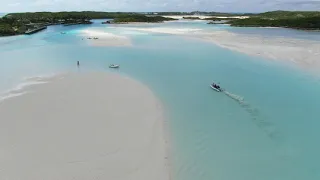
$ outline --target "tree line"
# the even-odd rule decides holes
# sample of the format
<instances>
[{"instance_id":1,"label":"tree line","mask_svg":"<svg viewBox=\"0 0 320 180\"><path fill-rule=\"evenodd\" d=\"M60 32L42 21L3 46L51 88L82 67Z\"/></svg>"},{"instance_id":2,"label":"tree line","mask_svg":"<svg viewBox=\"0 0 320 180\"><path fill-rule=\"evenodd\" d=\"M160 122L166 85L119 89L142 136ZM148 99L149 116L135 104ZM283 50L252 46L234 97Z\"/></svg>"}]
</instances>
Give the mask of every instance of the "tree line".
<instances>
[{"instance_id":1,"label":"tree line","mask_svg":"<svg viewBox=\"0 0 320 180\"><path fill-rule=\"evenodd\" d=\"M268 12L259 14L246 19L238 19L229 21L229 22L232 26L253 27L282 27L299 29L312 30L319 30L320 28L320 12L318 11L293 11L295 12L289 11L275 11L273 12Z\"/></svg>"}]
</instances>

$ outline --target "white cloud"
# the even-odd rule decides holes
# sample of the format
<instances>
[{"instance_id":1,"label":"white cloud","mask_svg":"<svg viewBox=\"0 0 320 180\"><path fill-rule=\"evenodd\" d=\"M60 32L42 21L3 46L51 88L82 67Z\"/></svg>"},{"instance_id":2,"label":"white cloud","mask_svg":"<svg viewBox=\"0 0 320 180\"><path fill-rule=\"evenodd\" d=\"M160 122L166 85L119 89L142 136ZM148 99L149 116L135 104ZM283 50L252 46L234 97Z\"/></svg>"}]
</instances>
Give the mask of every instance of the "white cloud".
<instances>
[{"instance_id":1,"label":"white cloud","mask_svg":"<svg viewBox=\"0 0 320 180\"><path fill-rule=\"evenodd\" d=\"M16 2L8 4L8 6L13 7L14 6L18 6L22 4L19 2Z\"/></svg>"}]
</instances>

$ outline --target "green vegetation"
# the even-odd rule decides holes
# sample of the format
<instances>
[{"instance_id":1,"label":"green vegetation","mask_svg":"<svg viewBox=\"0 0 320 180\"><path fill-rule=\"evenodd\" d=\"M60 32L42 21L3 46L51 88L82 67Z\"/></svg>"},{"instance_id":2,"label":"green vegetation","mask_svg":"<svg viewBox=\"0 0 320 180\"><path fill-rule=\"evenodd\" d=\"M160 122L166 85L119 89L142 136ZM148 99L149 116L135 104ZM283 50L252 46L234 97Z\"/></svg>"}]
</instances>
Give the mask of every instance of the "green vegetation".
<instances>
[{"instance_id":1,"label":"green vegetation","mask_svg":"<svg viewBox=\"0 0 320 180\"><path fill-rule=\"evenodd\" d=\"M110 12L102 12L84 11L82 12L45 12L23 13L12 13L8 14L0 19L0 36L6 36L13 35L22 34L29 30L29 32L35 29L50 25L59 24L69 25L82 24L91 24L90 19L114 19L114 23L144 22L161 22L170 20L174 20L171 18L167 18L159 16L148 16L137 13L132 13Z\"/></svg>"},{"instance_id":2,"label":"green vegetation","mask_svg":"<svg viewBox=\"0 0 320 180\"><path fill-rule=\"evenodd\" d=\"M76 24L91 24L90 19L95 18L103 18L108 15L103 13L97 12L59 12L55 13L47 12L36 12L34 13L11 13L6 15L0 19L0 36L5 36L23 34L31 31L48 25L59 24L71 25ZM115 14L117 13L112 13Z\"/></svg>"},{"instance_id":3,"label":"green vegetation","mask_svg":"<svg viewBox=\"0 0 320 180\"><path fill-rule=\"evenodd\" d=\"M228 24L229 20L218 20L214 21L211 21L206 24Z\"/></svg>"},{"instance_id":4,"label":"green vegetation","mask_svg":"<svg viewBox=\"0 0 320 180\"><path fill-rule=\"evenodd\" d=\"M167 18L160 16L149 16L138 14L125 15L127 14L123 15L120 15L113 20L112 23L122 23L139 22L156 23L162 22L165 21L176 20L172 18Z\"/></svg>"},{"instance_id":5,"label":"green vegetation","mask_svg":"<svg viewBox=\"0 0 320 180\"><path fill-rule=\"evenodd\" d=\"M197 20L201 20L201 18L197 17L183 17L183 19Z\"/></svg>"},{"instance_id":6,"label":"green vegetation","mask_svg":"<svg viewBox=\"0 0 320 180\"><path fill-rule=\"evenodd\" d=\"M18 19L22 20L25 19L29 20L33 22L45 22L58 23L60 20L75 19L79 20L84 19L102 19L115 18L124 15L133 14L135 13L130 13L110 12L98 12L88 11L85 11L81 12L44 12L24 13L11 13L6 15L6 17L9 17L14 19Z\"/></svg>"},{"instance_id":7,"label":"green vegetation","mask_svg":"<svg viewBox=\"0 0 320 180\"><path fill-rule=\"evenodd\" d=\"M26 31L35 29L49 25L58 24L72 25L75 24L91 24L90 19L114 19L112 23L148 22L160 22L173 20L175 19L163 17L159 15L196 15L219 16L229 17L222 19L224 20L228 20L232 26L255 27L282 27L312 30L320 30L320 11L279 11L267 12L259 14L230 13L208 12L201 12L197 11L193 12L168 12L146 13L143 14L139 13L106 12L82 11L84 12L46 12L24 13L11 13L6 15L0 19L0 36L5 36L21 34L25 33ZM250 16L250 18L244 19L234 19L230 16L241 16ZM216 22L223 20L212 16L211 18L207 18L204 20L211 20ZM183 17L186 19L200 19L196 17Z\"/></svg>"},{"instance_id":8,"label":"green vegetation","mask_svg":"<svg viewBox=\"0 0 320 180\"><path fill-rule=\"evenodd\" d=\"M245 19L239 19L233 20L229 22L232 26L251 27L281 27L298 29L311 30L320 30L320 12L311 11L307 12L298 11L292 12L294 11L272 11L274 12L269 12L258 14L249 18Z\"/></svg>"},{"instance_id":9,"label":"green vegetation","mask_svg":"<svg viewBox=\"0 0 320 180\"><path fill-rule=\"evenodd\" d=\"M230 21L230 24L233 26L252 27L278 27L293 28L297 29L314 30L320 30L320 17L314 17L300 18L280 19L266 19L254 17L253 18L243 19L241 19Z\"/></svg>"},{"instance_id":10,"label":"green vegetation","mask_svg":"<svg viewBox=\"0 0 320 180\"><path fill-rule=\"evenodd\" d=\"M9 18L3 17L4 18L0 18L0 36L8 36L18 34L24 33L27 29L27 28L24 22L20 21L17 21Z\"/></svg>"},{"instance_id":11,"label":"green vegetation","mask_svg":"<svg viewBox=\"0 0 320 180\"><path fill-rule=\"evenodd\" d=\"M270 11L272 12L267 12L255 15L262 18L282 19L286 19L299 18L316 17L320 17L320 11Z\"/></svg>"}]
</instances>

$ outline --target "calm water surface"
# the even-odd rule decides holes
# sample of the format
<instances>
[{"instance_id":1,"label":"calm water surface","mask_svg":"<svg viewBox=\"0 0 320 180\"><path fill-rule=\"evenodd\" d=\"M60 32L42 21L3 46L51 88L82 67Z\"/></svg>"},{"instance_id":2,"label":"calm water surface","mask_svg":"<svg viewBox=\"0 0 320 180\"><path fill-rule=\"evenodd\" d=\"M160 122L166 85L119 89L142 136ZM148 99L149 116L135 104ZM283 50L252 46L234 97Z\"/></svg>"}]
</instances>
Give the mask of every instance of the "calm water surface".
<instances>
[{"instance_id":1,"label":"calm water surface","mask_svg":"<svg viewBox=\"0 0 320 180\"><path fill-rule=\"evenodd\" d=\"M233 27L227 29L228 31L240 34L247 35L257 35L267 37L274 37L291 38L293 37L297 39L307 40L311 40L320 41L320 31L305 31L292 29L280 28L266 28L246 27Z\"/></svg>"},{"instance_id":2,"label":"calm water surface","mask_svg":"<svg viewBox=\"0 0 320 180\"><path fill-rule=\"evenodd\" d=\"M162 101L168 116L169 128L172 144L171 158L172 162L173 179L182 180L283 180L320 179L320 168L318 164L320 160L319 124L320 114L320 84L319 79L299 70L276 64L270 61L248 56L220 48L210 43L169 35L136 32L121 26L117 28L108 28L98 23L88 26L53 26L42 32L31 36L20 36L5 38L0 38L0 86L2 90L9 88L20 82L23 77L43 75L68 71L76 71L76 60L81 62L81 71L92 70L111 71L107 68L110 63L121 63L121 68L116 72L136 78L149 86ZM80 29L94 28L130 37L133 43L132 47L90 47L79 36ZM227 29L233 31L239 31L226 26L208 26L202 22L178 22L154 25L147 25L153 27L179 27L213 29ZM221 86L226 89L226 93L218 93L209 88L211 81L220 82ZM60 34L61 30L68 33L64 35Z\"/></svg>"}]
</instances>

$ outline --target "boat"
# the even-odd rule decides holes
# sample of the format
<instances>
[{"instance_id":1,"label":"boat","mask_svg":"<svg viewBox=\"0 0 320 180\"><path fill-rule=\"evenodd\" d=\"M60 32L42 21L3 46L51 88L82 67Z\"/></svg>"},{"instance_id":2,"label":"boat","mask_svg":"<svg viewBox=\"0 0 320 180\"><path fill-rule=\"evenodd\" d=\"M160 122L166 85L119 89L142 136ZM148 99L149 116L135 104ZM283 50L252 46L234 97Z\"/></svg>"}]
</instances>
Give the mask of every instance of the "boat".
<instances>
[{"instance_id":1,"label":"boat","mask_svg":"<svg viewBox=\"0 0 320 180\"><path fill-rule=\"evenodd\" d=\"M222 88L217 85L213 83L213 84L210 85L211 88L218 92L222 92L224 90L220 89Z\"/></svg>"},{"instance_id":2,"label":"boat","mask_svg":"<svg viewBox=\"0 0 320 180\"><path fill-rule=\"evenodd\" d=\"M108 67L111 68L119 68L120 66L116 64L112 64Z\"/></svg>"}]
</instances>

